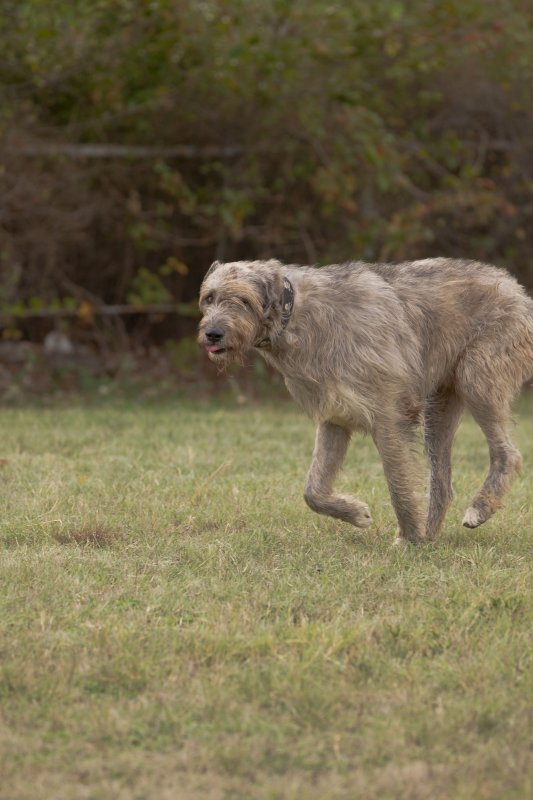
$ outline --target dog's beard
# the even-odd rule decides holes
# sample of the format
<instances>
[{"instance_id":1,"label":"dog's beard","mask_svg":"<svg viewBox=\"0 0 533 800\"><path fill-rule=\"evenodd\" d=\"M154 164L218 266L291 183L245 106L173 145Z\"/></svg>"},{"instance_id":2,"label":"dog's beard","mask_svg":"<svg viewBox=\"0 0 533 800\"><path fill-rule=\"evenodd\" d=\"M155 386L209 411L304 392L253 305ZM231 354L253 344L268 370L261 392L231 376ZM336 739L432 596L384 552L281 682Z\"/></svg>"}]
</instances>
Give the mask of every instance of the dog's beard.
<instances>
[{"instance_id":1,"label":"dog's beard","mask_svg":"<svg viewBox=\"0 0 533 800\"><path fill-rule=\"evenodd\" d=\"M232 351L225 349L220 351L208 352L208 356L210 360L218 366L221 370L226 368L231 361L234 360Z\"/></svg>"},{"instance_id":2,"label":"dog's beard","mask_svg":"<svg viewBox=\"0 0 533 800\"><path fill-rule=\"evenodd\" d=\"M242 367L246 365L246 354L252 350L248 348L243 349L239 347L227 347L229 348L218 352L209 352L208 354L209 358L217 367L220 371L223 371L233 363L235 363Z\"/></svg>"}]
</instances>

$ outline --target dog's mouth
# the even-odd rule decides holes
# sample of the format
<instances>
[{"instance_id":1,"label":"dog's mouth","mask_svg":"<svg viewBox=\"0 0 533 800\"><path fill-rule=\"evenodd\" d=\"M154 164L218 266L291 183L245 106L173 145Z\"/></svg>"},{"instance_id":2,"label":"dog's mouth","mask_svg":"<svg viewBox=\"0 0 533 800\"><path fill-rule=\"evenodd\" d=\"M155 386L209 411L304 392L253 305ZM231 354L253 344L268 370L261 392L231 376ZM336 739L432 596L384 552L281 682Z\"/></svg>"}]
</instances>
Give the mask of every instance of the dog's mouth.
<instances>
[{"instance_id":1,"label":"dog's mouth","mask_svg":"<svg viewBox=\"0 0 533 800\"><path fill-rule=\"evenodd\" d=\"M217 356L223 354L227 352L229 348L224 347L220 345L214 344L209 345L208 343L205 347L206 351L211 355Z\"/></svg>"}]
</instances>

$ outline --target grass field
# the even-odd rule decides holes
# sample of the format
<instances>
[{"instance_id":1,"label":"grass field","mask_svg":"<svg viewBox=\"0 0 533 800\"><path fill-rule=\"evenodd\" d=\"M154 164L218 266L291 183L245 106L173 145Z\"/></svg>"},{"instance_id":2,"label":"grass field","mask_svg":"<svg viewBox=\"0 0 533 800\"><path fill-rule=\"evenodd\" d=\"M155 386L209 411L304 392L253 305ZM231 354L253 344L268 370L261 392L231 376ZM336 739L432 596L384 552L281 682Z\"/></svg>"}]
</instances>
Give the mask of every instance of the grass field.
<instances>
[{"instance_id":1,"label":"grass field","mask_svg":"<svg viewBox=\"0 0 533 800\"><path fill-rule=\"evenodd\" d=\"M354 441L339 486L369 502L376 523L365 533L311 513L301 499L313 442L313 425L289 404L236 407L138 401L0 410L0 775L0 798L68 800L81 798L323 800L528 798L532 795L533 397L519 403L515 437L526 463L501 513L474 532L460 526L461 515L486 470L486 450L481 434L469 419L462 424L454 452L456 498L438 543L398 550L390 547L395 527L378 459L370 440Z\"/></svg>"}]
</instances>

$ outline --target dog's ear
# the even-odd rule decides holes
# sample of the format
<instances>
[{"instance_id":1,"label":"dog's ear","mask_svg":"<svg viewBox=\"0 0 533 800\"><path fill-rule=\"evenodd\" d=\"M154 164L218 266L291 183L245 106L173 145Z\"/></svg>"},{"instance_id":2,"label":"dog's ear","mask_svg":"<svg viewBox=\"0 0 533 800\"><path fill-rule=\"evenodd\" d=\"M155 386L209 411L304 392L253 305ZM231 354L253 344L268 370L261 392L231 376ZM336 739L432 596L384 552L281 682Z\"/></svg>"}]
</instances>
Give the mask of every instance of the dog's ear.
<instances>
[{"instance_id":1,"label":"dog's ear","mask_svg":"<svg viewBox=\"0 0 533 800\"><path fill-rule=\"evenodd\" d=\"M276 281L269 279L261 279L261 288L263 308L264 312L268 312L271 308L275 307L276 301L278 298L275 286Z\"/></svg>"},{"instance_id":2,"label":"dog's ear","mask_svg":"<svg viewBox=\"0 0 533 800\"><path fill-rule=\"evenodd\" d=\"M205 275L203 280L204 280L214 272L221 264L222 263L217 260L215 260L211 265Z\"/></svg>"},{"instance_id":3,"label":"dog's ear","mask_svg":"<svg viewBox=\"0 0 533 800\"><path fill-rule=\"evenodd\" d=\"M281 271L278 266L279 262L270 262L269 269L263 270L260 279L261 290L263 305L263 310L267 316L270 311L274 311L279 308L283 286Z\"/></svg>"}]
</instances>

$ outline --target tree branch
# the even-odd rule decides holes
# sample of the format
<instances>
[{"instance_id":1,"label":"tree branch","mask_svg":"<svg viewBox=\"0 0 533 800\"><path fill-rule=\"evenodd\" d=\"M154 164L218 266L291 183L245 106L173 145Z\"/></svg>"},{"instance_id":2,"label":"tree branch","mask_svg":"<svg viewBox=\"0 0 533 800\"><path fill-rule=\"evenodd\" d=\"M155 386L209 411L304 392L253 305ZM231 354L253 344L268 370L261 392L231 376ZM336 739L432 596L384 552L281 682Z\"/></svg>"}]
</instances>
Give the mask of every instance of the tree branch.
<instances>
[{"instance_id":1,"label":"tree branch","mask_svg":"<svg viewBox=\"0 0 533 800\"><path fill-rule=\"evenodd\" d=\"M211 158L232 158L242 153L244 148L237 146L204 146L186 145L164 146L157 147L147 146L103 144L36 143L38 144L7 145L3 148L8 154L32 157L61 156L77 159L136 158L147 159L170 158L194 159Z\"/></svg>"}]
</instances>

